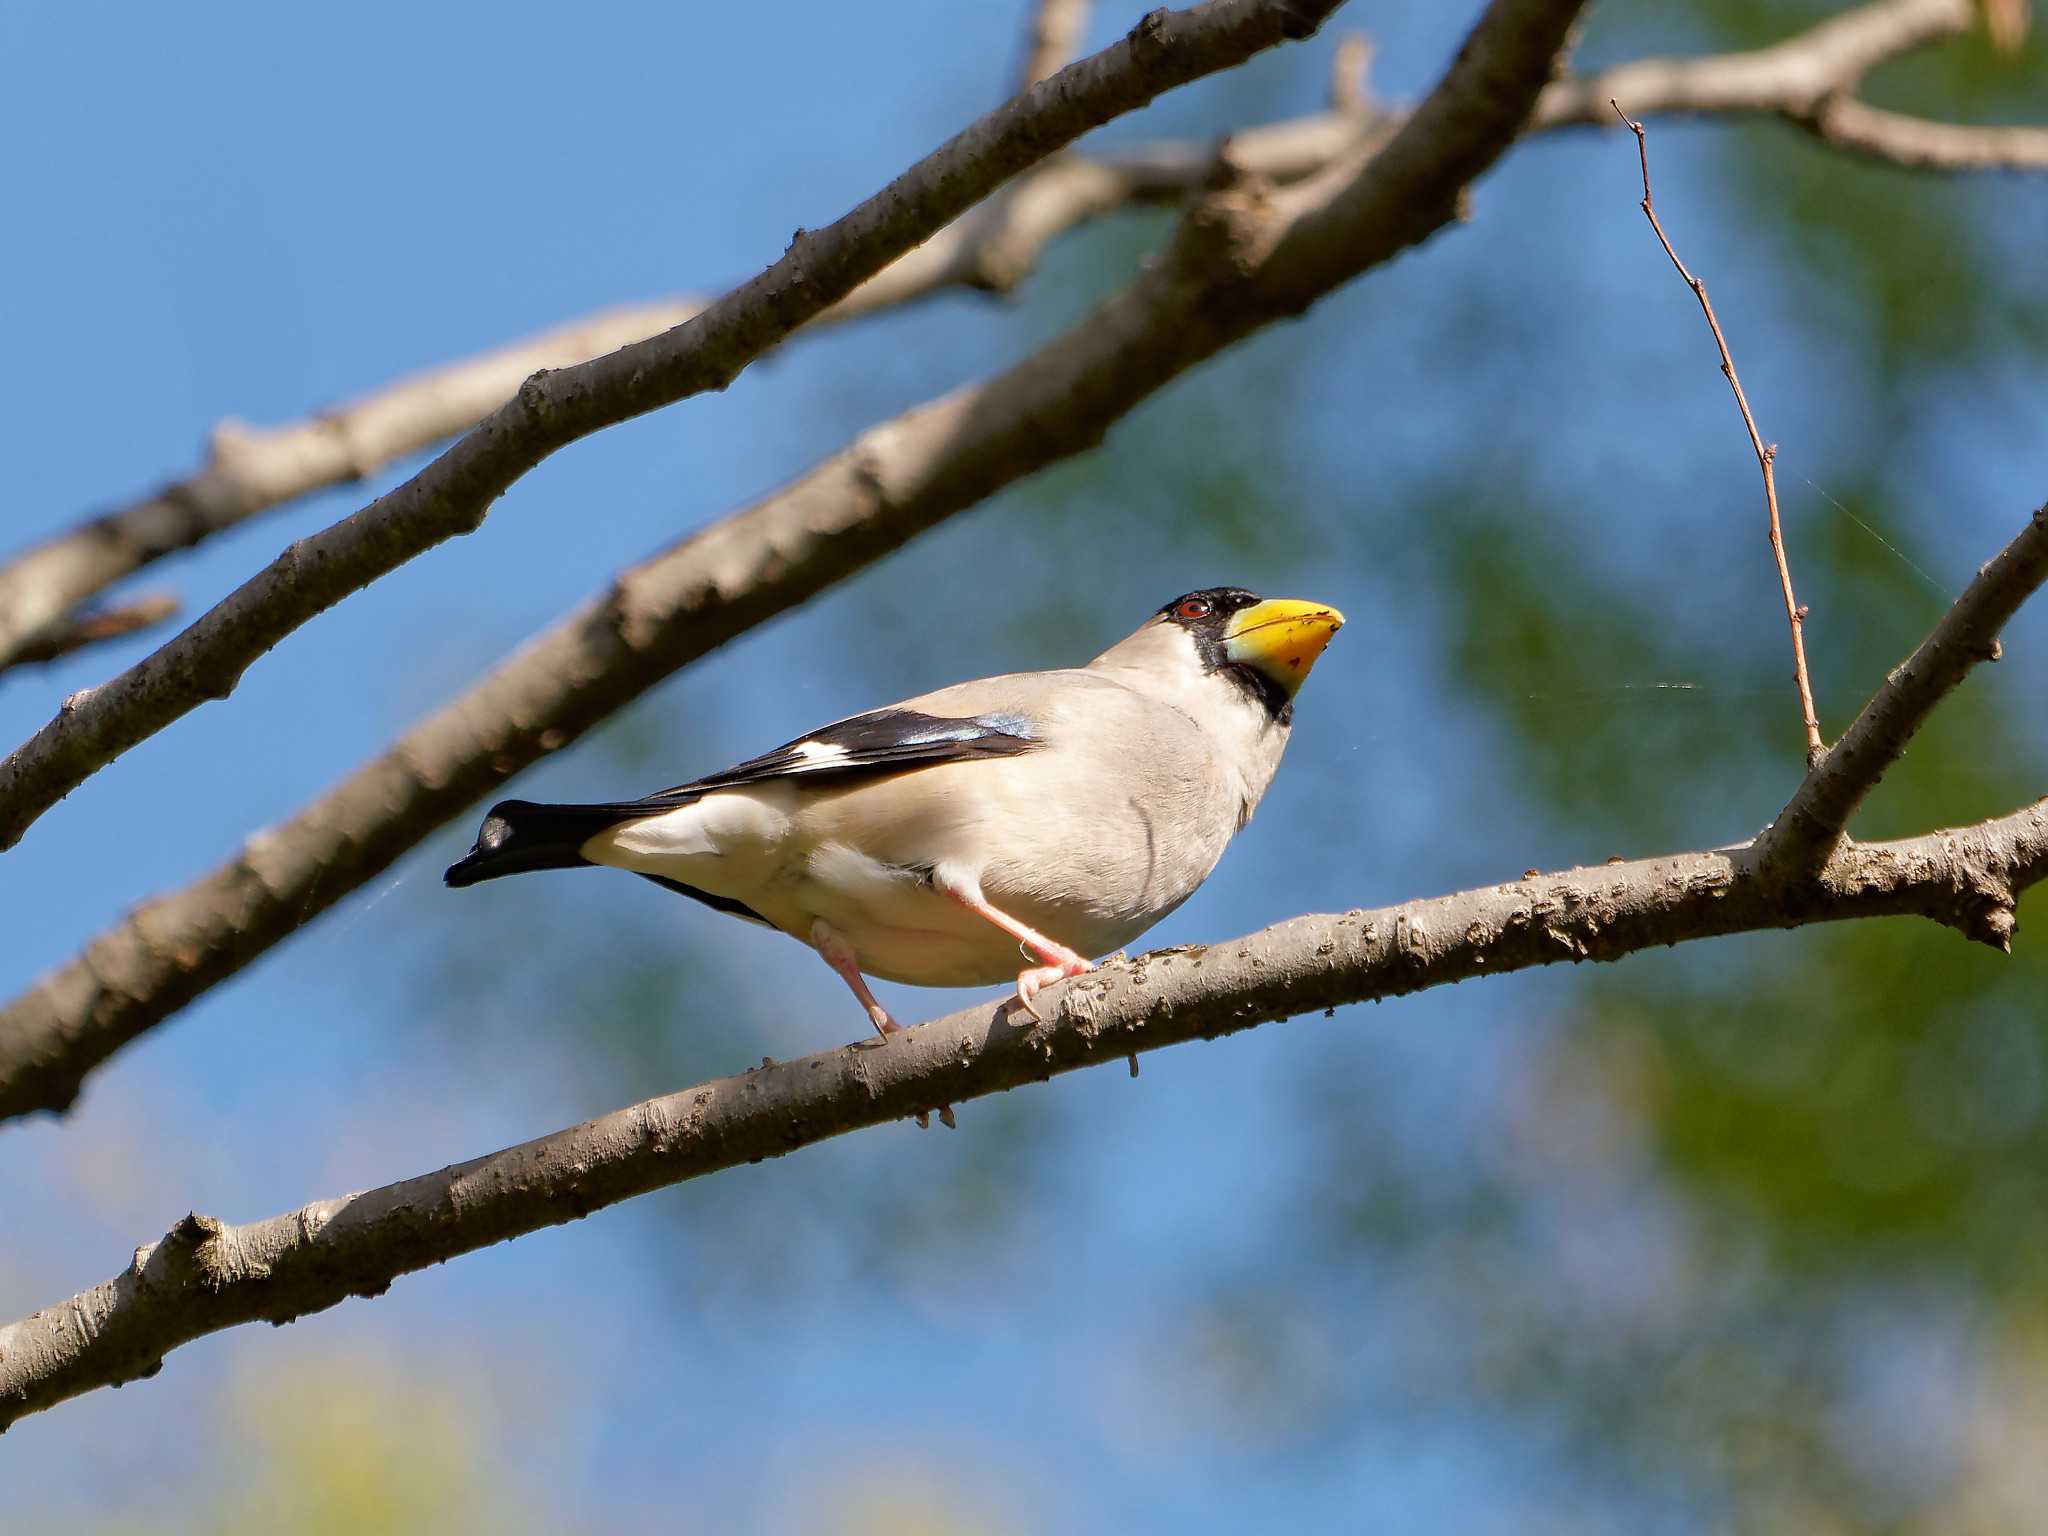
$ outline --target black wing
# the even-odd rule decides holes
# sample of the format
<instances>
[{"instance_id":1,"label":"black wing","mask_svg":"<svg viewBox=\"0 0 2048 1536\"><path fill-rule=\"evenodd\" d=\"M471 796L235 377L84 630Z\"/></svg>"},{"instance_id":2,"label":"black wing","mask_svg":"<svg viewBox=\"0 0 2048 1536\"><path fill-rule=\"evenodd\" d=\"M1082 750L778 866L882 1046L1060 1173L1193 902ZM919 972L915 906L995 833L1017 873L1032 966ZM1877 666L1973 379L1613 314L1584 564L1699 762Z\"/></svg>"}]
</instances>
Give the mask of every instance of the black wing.
<instances>
[{"instance_id":1,"label":"black wing","mask_svg":"<svg viewBox=\"0 0 2048 1536\"><path fill-rule=\"evenodd\" d=\"M996 713L967 717L945 717L891 707L842 720L719 773L651 795L637 804L683 803L710 792L788 778L839 780L900 772L944 763L1017 755L1043 746L1027 718L1016 713Z\"/></svg>"},{"instance_id":2,"label":"black wing","mask_svg":"<svg viewBox=\"0 0 2048 1536\"><path fill-rule=\"evenodd\" d=\"M501 802L489 811L472 852L449 868L444 877L450 886L464 886L511 873L588 865L580 850L588 838L609 827L686 805L710 792L785 779L821 779L830 782L904 772L937 764L1016 755L1043 745L1029 721L1020 714L1000 712L968 717L942 717L894 707L842 720L717 774L634 801L571 805L545 805L515 800ZM649 880L737 916L766 922L744 904L660 876L646 875Z\"/></svg>"}]
</instances>

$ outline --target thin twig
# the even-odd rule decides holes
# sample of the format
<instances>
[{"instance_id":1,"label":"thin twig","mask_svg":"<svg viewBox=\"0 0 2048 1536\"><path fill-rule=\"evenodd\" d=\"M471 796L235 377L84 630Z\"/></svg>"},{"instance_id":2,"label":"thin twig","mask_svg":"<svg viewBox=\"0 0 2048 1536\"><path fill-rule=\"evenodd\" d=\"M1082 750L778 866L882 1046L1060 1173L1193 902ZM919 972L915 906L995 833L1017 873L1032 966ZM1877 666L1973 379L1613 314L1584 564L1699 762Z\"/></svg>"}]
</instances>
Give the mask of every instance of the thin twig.
<instances>
[{"instance_id":1,"label":"thin twig","mask_svg":"<svg viewBox=\"0 0 2048 1536\"><path fill-rule=\"evenodd\" d=\"M1698 300L1719 351L1722 371L1730 383L1761 471L1767 504L1769 541L1774 555L1791 635L1795 679L1806 737L1808 767L1818 764L1827 750L1820 731L1808 671L1803 636L1806 609L1797 603L1785 550L1774 476L1775 444L1766 445L1761 437L1704 284L1683 263L1663 230L1653 206L1644 126L1625 114L1615 101L1609 103L1637 140L1644 192L1640 205L1667 257Z\"/></svg>"}]
</instances>

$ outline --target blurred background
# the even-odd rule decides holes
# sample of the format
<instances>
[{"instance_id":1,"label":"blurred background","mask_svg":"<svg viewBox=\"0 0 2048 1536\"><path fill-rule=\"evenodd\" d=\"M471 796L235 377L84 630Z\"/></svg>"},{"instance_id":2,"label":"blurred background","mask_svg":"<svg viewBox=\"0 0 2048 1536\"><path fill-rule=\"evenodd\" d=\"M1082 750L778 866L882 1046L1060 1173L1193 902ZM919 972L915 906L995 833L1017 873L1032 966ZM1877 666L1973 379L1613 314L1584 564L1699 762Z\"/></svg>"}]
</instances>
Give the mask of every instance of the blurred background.
<instances>
[{"instance_id":1,"label":"blurred background","mask_svg":"<svg viewBox=\"0 0 2048 1536\"><path fill-rule=\"evenodd\" d=\"M8 1531L682 1530L888 1532L1393 1528L1471 1531L2010 1531L2048 1518L2048 956L2036 894L2010 960L1914 919L1728 940L1340 1011L963 1106L958 1133L885 1127L664 1193L436 1269L282 1331L241 1329L177 1351L157 1379L26 1419L0 1442ZM1436 894L1543 866L1720 844L1761 828L1798 779L1801 742L1755 467L1697 311L1642 224L1634 144L1590 130L1525 142L1479 188L1471 220L1165 392L1087 458L1021 485L687 672L514 786L536 799L628 796L716 768L834 717L972 674L1083 661L1181 590L1222 582L1334 602L1352 619L1304 693L1288 765L1213 881L1146 943L1219 940L1288 916ZM999 99L1016 78L1028 9L1020 3L560 8L100 8L19 1L0 10L0 135L10 165L6 547L20 546L190 466L216 419L273 423L593 309L743 279ZM95 1075L72 1117L0 1127L0 1312L12 1318L104 1278L191 1208L242 1221L440 1166L708 1076L854 1039L860 1018L831 972L788 942L618 877L565 875L448 893L437 876L474 832L468 819ZM140 899L210 869L634 559L782 483L870 423L1006 364L1123 283L1168 224L1148 211L1064 239L1013 302L955 294L788 346L730 388L571 447L513 489L479 533L431 552L286 640L237 690L98 774L0 865L0 985L15 993ZM1779 472L1824 727L1832 735L2048 491L2048 187L2016 178L1935 179L1857 163L1773 124L1653 124L1659 212L1715 298ZM2048 788L2048 606L2034 604L1881 789L1858 831L1891 836L2005 811ZM1098 142L1190 137L1323 109L1337 37L1370 27L1379 92L1413 99L1437 77L1478 7L1347 7L1320 38L1161 101ZM2040 40L2011 56L1971 39L1884 70L1874 100L1965 121L2044 116ZM1697 0L1594 11L1580 63L1761 44L1836 7ZM250 523L133 582L208 604L283 547L411 473L410 464ZM12 742L153 643L141 638L0 677L0 735ZM966 999L884 986L899 1017L926 1018ZM1102 3L1089 46L1127 29L1140 8Z\"/></svg>"}]
</instances>

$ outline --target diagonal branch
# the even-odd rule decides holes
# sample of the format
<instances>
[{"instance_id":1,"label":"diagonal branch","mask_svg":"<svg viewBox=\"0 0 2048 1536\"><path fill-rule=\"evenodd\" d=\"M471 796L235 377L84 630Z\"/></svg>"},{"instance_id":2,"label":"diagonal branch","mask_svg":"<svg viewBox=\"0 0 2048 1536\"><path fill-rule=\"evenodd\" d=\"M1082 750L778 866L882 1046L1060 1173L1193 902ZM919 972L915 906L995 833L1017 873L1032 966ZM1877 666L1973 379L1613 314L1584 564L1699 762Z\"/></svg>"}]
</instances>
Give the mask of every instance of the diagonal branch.
<instances>
[{"instance_id":1,"label":"diagonal branch","mask_svg":"<svg viewBox=\"0 0 2048 1536\"><path fill-rule=\"evenodd\" d=\"M1150 13L1126 38L1026 92L972 125L831 226L796 236L782 259L675 330L573 368L532 376L504 405L412 479L339 524L298 543L167 645L106 685L69 698L54 719L0 765L0 850L13 845L36 818L105 763L205 701L231 693L245 668L300 624L429 547L479 526L495 499L548 455L580 437L711 388L722 388L758 356L1019 173L1089 130L1183 83L1234 65L1269 46L1311 34L1340 0L1212 0L1190 11Z\"/></svg>"},{"instance_id":2,"label":"diagonal branch","mask_svg":"<svg viewBox=\"0 0 2048 1536\"><path fill-rule=\"evenodd\" d=\"M1052 1075L1320 1010L1563 961L1613 960L1645 948L1729 933L1882 915L1920 914L1982 936L1984 911L2009 912L2019 892L2048 875L2048 801L1973 827L1848 850L1820 877L1794 890L1722 850L1562 871L1373 911L1297 918L1229 943L1162 950L1047 989L1044 1024L1019 1021L1007 1007L975 1006L880 1042L868 1041L696 1086L464 1164L238 1227L191 1213L111 1280L0 1329L0 1427L88 1390L155 1375L169 1350L223 1328L260 1320L279 1323L386 1289L399 1276L690 1178L784 1154L847 1132L1047 1079Z\"/></svg>"},{"instance_id":3,"label":"diagonal branch","mask_svg":"<svg viewBox=\"0 0 2048 1536\"><path fill-rule=\"evenodd\" d=\"M2041 507L2020 534L1983 567L1920 646L1894 670L1833 747L1810 770L1794 795L1756 845L1757 856L1767 865L1797 875L1824 864L1844 840L1849 819L1941 701L1981 662L2000 659L1999 633L2024 602L2048 580L2048 506Z\"/></svg>"},{"instance_id":4,"label":"diagonal branch","mask_svg":"<svg viewBox=\"0 0 2048 1536\"><path fill-rule=\"evenodd\" d=\"M262 430L224 423L201 470L0 563L0 671L15 662L17 648L71 607L143 566L296 497L358 479L474 425L499 406L537 369L567 368L689 320L705 301L687 297L610 311L423 373L297 423ZM1884 114L1845 95L1874 64L1968 30L1968 0L1877 0L1763 50L1699 58L1644 60L1550 86L1539 102L1532 129L1602 124L1609 95L1621 95L1642 115L1765 113L1785 117L1829 142L1902 165L1953 170L2048 170L2048 130L2026 127L1964 127ZM1053 238L1132 203L1184 198L1198 192L1214 161L1208 146L1166 143L1097 159L1067 154L1027 174L1006 198L976 208L820 314L805 330L861 317L956 286L1006 293L1026 276ZM1234 133L1231 156L1247 171L1282 183L1312 173L1375 132L1380 118L1361 89L1363 39L1338 49L1336 112Z\"/></svg>"},{"instance_id":5,"label":"diagonal branch","mask_svg":"<svg viewBox=\"0 0 2048 1536\"><path fill-rule=\"evenodd\" d=\"M551 752L683 665L1026 474L1093 446L1117 419L1190 367L1430 234L1452 217L1464 188L1508 145L1552 67L1579 0L1495 0L1445 79L1378 158L1315 185L1314 199L1285 202L1255 180L1222 185L1188 212L1158 263L1078 326L1001 374L875 427L791 486L640 565L290 820L251 839L239 856L188 888L145 904L0 1012L0 1117L66 1107L93 1066L384 869L414 843L520 768Z\"/></svg>"}]
</instances>

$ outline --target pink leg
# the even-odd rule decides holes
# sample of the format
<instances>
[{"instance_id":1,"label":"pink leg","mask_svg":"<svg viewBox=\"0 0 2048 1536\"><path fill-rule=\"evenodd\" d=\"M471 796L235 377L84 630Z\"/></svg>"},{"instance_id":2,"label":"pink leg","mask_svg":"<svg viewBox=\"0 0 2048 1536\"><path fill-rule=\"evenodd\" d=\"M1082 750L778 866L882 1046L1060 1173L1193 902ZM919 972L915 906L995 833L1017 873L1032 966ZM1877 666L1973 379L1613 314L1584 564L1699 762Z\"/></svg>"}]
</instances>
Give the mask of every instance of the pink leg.
<instances>
[{"instance_id":1,"label":"pink leg","mask_svg":"<svg viewBox=\"0 0 2048 1536\"><path fill-rule=\"evenodd\" d=\"M1042 1019L1032 999L1043 986L1053 981L1081 974L1094 968L1092 964L1076 952L1040 933L988 903L977 888L965 887L941 880L939 886L949 898L1012 936L1046 963L1042 966L1023 970L1017 979L1016 994L1020 1005L1035 1019Z\"/></svg>"},{"instance_id":2,"label":"pink leg","mask_svg":"<svg viewBox=\"0 0 2048 1536\"><path fill-rule=\"evenodd\" d=\"M858 967L856 952L845 938L820 918L813 922L811 940L823 958L853 991L877 1030L883 1037L902 1030L873 995ZM938 1111L941 1120L949 1129L956 1128L955 1115L950 1105L941 1105ZM920 1128L928 1128L928 1114L921 1112L915 1118Z\"/></svg>"},{"instance_id":3,"label":"pink leg","mask_svg":"<svg viewBox=\"0 0 2048 1536\"><path fill-rule=\"evenodd\" d=\"M812 923L811 942L828 964L851 988L878 1032L885 1036L902 1028L893 1019L873 995L858 967L856 954L849 942L821 918Z\"/></svg>"}]
</instances>

